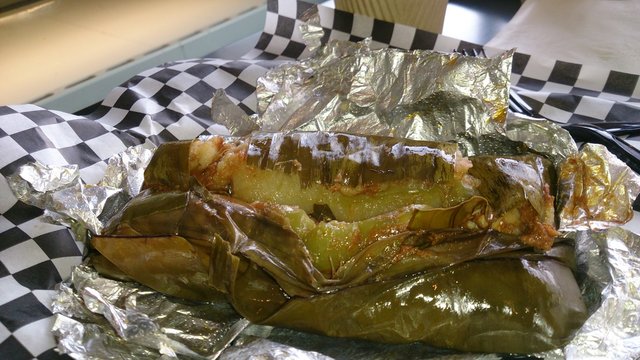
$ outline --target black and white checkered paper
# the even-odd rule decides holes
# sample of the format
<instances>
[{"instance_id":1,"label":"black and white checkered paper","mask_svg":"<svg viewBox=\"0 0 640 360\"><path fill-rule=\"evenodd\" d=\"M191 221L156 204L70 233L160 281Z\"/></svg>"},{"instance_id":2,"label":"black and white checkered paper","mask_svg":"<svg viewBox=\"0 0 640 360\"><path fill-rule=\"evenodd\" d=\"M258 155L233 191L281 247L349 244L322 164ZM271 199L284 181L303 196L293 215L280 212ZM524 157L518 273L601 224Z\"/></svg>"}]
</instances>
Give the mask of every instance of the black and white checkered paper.
<instances>
[{"instance_id":1,"label":"black and white checkered paper","mask_svg":"<svg viewBox=\"0 0 640 360\"><path fill-rule=\"evenodd\" d=\"M248 114L256 112L256 80L268 70L283 63L307 56L309 52L304 43L299 28L304 14L315 5L293 0L269 0L264 31L254 49L240 59L230 60L207 58L176 61L144 71L110 92L91 115L79 116L26 104L0 107L0 274L0 359L48 359L61 357L55 351L55 340L50 332L52 321L51 302L55 285L69 276L73 266L81 262L82 247L66 228L42 222L42 210L18 201L9 188L6 178L24 164L37 161L51 165L78 164L82 180L93 184L103 176L107 159L133 145L149 142L157 144L178 139L190 139L199 135L218 133L223 129L211 122L210 105L215 90L221 89ZM554 58L543 59L516 52L514 59L512 82L515 89L541 114L551 119L564 122L640 121L640 94L639 75L569 63ZM476 48L481 46L404 26L320 6L318 10L325 33L323 43L333 39L356 41L371 37L373 46L446 51Z\"/></svg>"}]
</instances>

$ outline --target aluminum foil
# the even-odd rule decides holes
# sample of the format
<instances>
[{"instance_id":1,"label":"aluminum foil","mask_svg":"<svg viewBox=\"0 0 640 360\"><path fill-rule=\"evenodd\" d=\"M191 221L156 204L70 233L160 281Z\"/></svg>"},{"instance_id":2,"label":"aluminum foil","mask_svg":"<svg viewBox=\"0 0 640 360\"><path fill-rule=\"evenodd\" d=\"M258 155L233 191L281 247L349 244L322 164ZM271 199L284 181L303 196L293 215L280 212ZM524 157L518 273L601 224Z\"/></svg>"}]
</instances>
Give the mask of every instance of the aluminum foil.
<instances>
[{"instance_id":1,"label":"aluminum foil","mask_svg":"<svg viewBox=\"0 0 640 360\"><path fill-rule=\"evenodd\" d=\"M123 282L102 278L92 268L83 265L74 268L70 282L59 285L58 295L52 305L53 312L57 314L54 321L53 332L59 339L58 350L77 359L111 358L116 357L131 359L170 358L182 357L199 359L219 355L224 349L249 323L245 320L240 318L225 301L214 304L195 304L169 298L132 282Z\"/></svg>"},{"instance_id":2,"label":"aluminum foil","mask_svg":"<svg viewBox=\"0 0 640 360\"><path fill-rule=\"evenodd\" d=\"M463 135L476 137L487 133L502 132L506 114L512 50L493 58L468 57L457 53L443 53L425 50L372 49L367 39L359 43L332 41L322 48L312 57L303 61L286 64L269 72L258 81L258 112L260 116L260 129L264 131L338 131L432 140L454 140Z\"/></svg>"},{"instance_id":3,"label":"aluminum foil","mask_svg":"<svg viewBox=\"0 0 640 360\"><path fill-rule=\"evenodd\" d=\"M563 349L539 355L546 359L640 359L640 236L620 228L613 228L602 232L578 232L577 244L579 265L579 279L582 283L584 298L591 307L595 307L595 311L568 345Z\"/></svg>"},{"instance_id":4,"label":"aluminum foil","mask_svg":"<svg viewBox=\"0 0 640 360\"><path fill-rule=\"evenodd\" d=\"M62 166L49 166L39 163L32 163L21 167L18 172L8 178L9 184L17 198L24 203L36 206L45 210L44 219L53 223L59 223L72 229L78 240L82 240L87 230L99 232L103 226L100 216L109 198L117 199L122 190L118 188L107 186L87 186L81 181L78 167L74 165Z\"/></svg>"},{"instance_id":5,"label":"aluminum foil","mask_svg":"<svg viewBox=\"0 0 640 360\"><path fill-rule=\"evenodd\" d=\"M131 147L109 159L104 176L97 186L111 187L123 190L127 196L132 197L136 196L139 192L142 186L144 179L144 171L153 155L154 149L144 144L137 146Z\"/></svg>"},{"instance_id":6,"label":"aluminum foil","mask_svg":"<svg viewBox=\"0 0 640 360\"><path fill-rule=\"evenodd\" d=\"M227 97L222 89L218 89L215 93L212 102L211 110L212 120L216 123L221 125L228 129L231 134L238 136L243 136L259 129L258 120L254 117L250 117Z\"/></svg>"},{"instance_id":7,"label":"aluminum foil","mask_svg":"<svg viewBox=\"0 0 640 360\"><path fill-rule=\"evenodd\" d=\"M633 171L624 163L608 151L604 145L585 143L579 150L569 133L559 125L550 121L509 114L506 127L506 135L510 140L523 143L526 147L551 159L557 167L559 182L558 193L560 197L557 208L558 227L560 231L593 230L600 230L623 224L631 220L634 214L632 204L640 192L640 176Z\"/></svg>"},{"instance_id":8,"label":"aluminum foil","mask_svg":"<svg viewBox=\"0 0 640 360\"><path fill-rule=\"evenodd\" d=\"M49 166L39 163L29 163L19 168L18 172L8 177L9 186L20 201L44 209L44 220L54 223L61 224L73 229L76 239L83 240L87 230L97 233L101 232L106 221L132 197L138 194L144 178L144 170L153 154L153 150L148 149L145 145L140 145L131 148L109 159L103 179L97 184L85 184L80 177L78 165Z\"/></svg>"},{"instance_id":9,"label":"aluminum foil","mask_svg":"<svg viewBox=\"0 0 640 360\"><path fill-rule=\"evenodd\" d=\"M573 140L569 132L562 128L559 124L546 120L538 118L533 118L509 112L507 117L506 136L511 140L524 143L530 149L538 153L543 154L550 159L557 165L574 155L578 153L578 146Z\"/></svg>"},{"instance_id":10,"label":"aluminum foil","mask_svg":"<svg viewBox=\"0 0 640 360\"><path fill-rule=\"evenodd\" d=\"M316 7L310 7L300 18L301 23L300 26L300 31L303 41L306 46L306 52L311 53L315 53L322 45L322 39L325 34L324 28L321 25L321 20L318 8Z\"/></svg>"},{"instance_id":11,"label":"aluminum foil","mask_svg":"<svg viewBox=\"0 0 640 360\"><path fill-rule=\"evenodd\" d=\"M320 353L304 351L290 346L285 345L265 339L255 339L255 340L232 348L220 356L220 360L249 359L254 358L264 360L295 360L299 359L318 360L330 360L331 358Z\"/></svg>"},{"instance_id":12,"label":"aluminum foil","mask_svg":"<svg viewBox=\"0 0 640 360\"><path fill-rule=\"evenodd\" d=\"M631 206L640 190L640 178L620 160L606 150L605 146L597 144L585 144L579 153L572 156L560 165L559 172L561 195L559 202L559 230L592 229L601 229L609 227L614 223L622 224L628 222L634 215Z\"/></svg>"}]
</instances>

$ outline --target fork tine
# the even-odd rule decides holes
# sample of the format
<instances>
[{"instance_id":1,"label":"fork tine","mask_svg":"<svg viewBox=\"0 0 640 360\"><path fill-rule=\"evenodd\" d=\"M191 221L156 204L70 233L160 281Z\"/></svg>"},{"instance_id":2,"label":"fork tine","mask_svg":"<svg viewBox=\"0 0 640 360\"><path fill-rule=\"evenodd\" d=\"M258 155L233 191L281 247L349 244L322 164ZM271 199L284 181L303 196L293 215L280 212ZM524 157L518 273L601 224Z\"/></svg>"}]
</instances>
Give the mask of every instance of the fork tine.
<instances>
[{"instance_id":1,"label":"fork tine","mask_svg":"<svg viewBox=\"0 0 640 360\"><path fill-rule=\"evenodd\" d=\"M510 89L510 95L509 93L510 100L511 100L515 103L522 109L522 113L529 116L533 117L537 116L537 115L531 106L514 91L516 90Z\"/></svg>"}]
</instances>

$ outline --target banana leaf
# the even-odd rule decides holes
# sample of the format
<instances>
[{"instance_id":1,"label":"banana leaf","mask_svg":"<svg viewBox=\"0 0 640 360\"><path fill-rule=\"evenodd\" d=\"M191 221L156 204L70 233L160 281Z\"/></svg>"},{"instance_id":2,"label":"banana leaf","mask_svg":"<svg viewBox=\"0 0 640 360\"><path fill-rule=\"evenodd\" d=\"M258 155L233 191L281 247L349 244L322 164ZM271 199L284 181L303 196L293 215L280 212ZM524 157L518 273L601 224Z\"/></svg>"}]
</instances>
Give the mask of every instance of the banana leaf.
<instances>
[{"instance_id":1,"label":"banana leaf","mask_svg":"<svg viewBox=\"0 0 640 360\"><path fill-rule=\"evenodd\" d=\"M533 353L560 347L565 344L586 319L587 314L572 272L568 267L554 259L540 259L533 261L515 258L493 258L467 262L448 268L416 275L406 278L368 284L309 298L293 298L263 323L315 332L336 337L352 337L394 343L421 341L434 346L476 352Z\"/></svg>"},{"instance_id":2,"label":"banana leaf","mask_svg":"<svg viewBox=\"0 0 640 360\"><path fill-rule=\"evenodd\" d=\"M211 191L230 194L235 198L249 202L258 201L297 206L310 214L316 206L325 206L334 219L344 221L357 221L385 213L392 209L415 204L427 204L432 207L450 207L473 195L462 177L470 163L461 157L455 143L421 141L316 132L300 133L259 133L243 138L227 138L216 136L185 142L163 144L158 148L145 173L145 188L160 190L189 190L195 181Z\"/></svg>"},{"instance_id":3,"label":"banana leaf","mask_svg":"<svg viewBox=\"0 0 640 360\"><path fill-rule=\"evenodd\" d=\"M494 210L496 217L493 221L492 228L500 232L518 236L524 243L539 248L546 249L550 247L553 238L558 235L554 208L557 179L555 169L549 160L533 154L518 156L479 156L471 157L472 166L469 170L469 174L478 180L477 191L486 198Z\"/></svg>"},{"instance_id":4,"label":"banana leaf","mask_svg":"<svg viewBox=\"0 0 640 360\"><path fill-rule=\"evenodd\" d=\"M247 202L259 202L297 207L317 220L328 219L345 222L363 221L396 210L415 205L430 208L443 208L454 207L476 196L484 197L492 209L493 216L487 218L495 230L520 237L525 243L541 249L549 249L557 235L554 206L556 186L555 170L550 161L536 154L505 156L479 156L463 158L455 143L411 140L377 136L362 136L338 133L310 132L256 133L244 138L213 136L190 141L164 144L160 146L145 173L145 188L161 191L170 190L187 190L198 184L213 192L227 194Z\"/></svg>"},{"instance_id":5,"label":"banana leaf","mask_svg":"<svg viewBox=\"0 0 640 360\"><path fill-rule=\"evenodd\" d=\"M336 271L325 273L316 268L313 258L325 256L323 247L306 247L310 234L291 224L299 212L262 203L248 204L229 196L197 189L185 192L145 192L131 202L111 223L108 235L91 237L91 246L99 255L93 257L111 265L100 270L107 275L126 276L167 294L195 299L209 300L224 295L241 315L256 323L286 327L336 336L361 338L392 343L422 341L432 345L468 351L514 352L521 353L545 350L563 345L586 317L586 311L572 272L572 252L556 250L567 245L559 242L548 252L535 251L515 237L475 225L465 227L466 219L481 217L489 208L485 199L475 197L455 207L430 209L416 206L384 214L374 222L385 228L384 221L396 227L387 234L371 228L372 224L357 224L371 230L361 240L365 245L350 256ZM352 222L329 221L315 223L315 226L353 226Z\"/></svg>"},{"instance_id":6,"label":"banana leaf","mask_svg":"<svg viewBox=\"0 0 640 360\"><path fill-rule=\"evenodd\" d=\"M326 292L370 281L396 277L430 268L446 266L480 256L525 247L514 237L491 237L472 219L484 217L488 208L484 199L476 197L455 207L443 209L427 209L413 206L356 223L330 221L314 223L308 216L306 222L312 222L314 228L302 232L302 225L292 225L291 216L301 217L297 211L287 211L262 203L247 204L225 195L215 194L203 191L153 193L148 191L131 201L106 229L108 236L93 235L91 245L119 269L135 267L125 272L138 281L149 284L148 280L137 278L135 274L144 269L145 258L153 262L152 266L165 266L167 271L153 270L166 278L166 284L182 281L191 284L187 275L170 264L163 265L155 259L154 249L160 253L185 252L179 260L200 258L200 263L212 262L214 248L224 252L219 243L228 243L230 254L248 259L267 271L290 296L306 296L320 292ZM213 268L200 266L194 279L215 270L223 275L228 272L222 264L238 262L234 259L218 263L213 262ZM326 263L341 265L332 271L321 271ZM171 293L167 286L148 285L161 291ZM157 247L147 248L152 241ZM165 261L176 257L171 254Z\"/></svg>"}]
</instances>

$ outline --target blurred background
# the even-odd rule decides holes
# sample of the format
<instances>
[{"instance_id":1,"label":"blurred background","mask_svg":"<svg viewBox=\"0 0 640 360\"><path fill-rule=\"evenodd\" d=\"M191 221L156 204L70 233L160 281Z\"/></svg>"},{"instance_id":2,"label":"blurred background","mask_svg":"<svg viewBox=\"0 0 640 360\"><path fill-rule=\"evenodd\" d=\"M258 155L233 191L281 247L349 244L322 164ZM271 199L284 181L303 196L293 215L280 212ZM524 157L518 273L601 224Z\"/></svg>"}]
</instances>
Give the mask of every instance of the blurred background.
<instances>
[{"instance_id":1,"label":"blurred background","mask_svg":"<svg viewBox=\"0 0 640 360\"><path fill-rule=\"evenodd\" d=\"M207 56L236 58L253 47L264 25L267 0L179 0L123 0L113 1L91 0L0 0L0 105L33 103L51 109L74 113L86 113L112 89L132 76L149 68L169 61ZM513 16L520 6L520 0L305 0L312 2L411 26L483 45Z\"/></svg>"}]
</instances>

